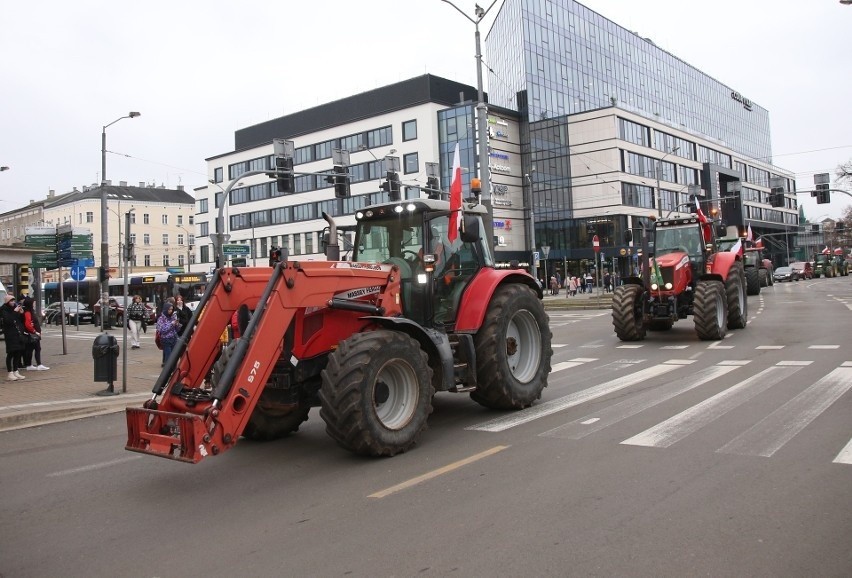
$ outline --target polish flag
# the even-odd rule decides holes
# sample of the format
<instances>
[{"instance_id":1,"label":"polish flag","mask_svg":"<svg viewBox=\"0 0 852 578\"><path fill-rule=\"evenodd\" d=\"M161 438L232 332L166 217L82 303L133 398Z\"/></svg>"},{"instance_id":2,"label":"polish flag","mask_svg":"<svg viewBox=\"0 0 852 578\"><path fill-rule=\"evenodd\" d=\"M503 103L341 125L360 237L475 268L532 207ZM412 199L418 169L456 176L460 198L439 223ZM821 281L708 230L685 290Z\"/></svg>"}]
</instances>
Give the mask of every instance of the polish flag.
<instances>
[{"instance_id":1,"label":"polish flag","mask_svg":"<svg viewBox=\"0 0 852 578\"><path fill-rule=\"evenodd\" d=\"M755 246L758 248L764 248L764 244L763 243L762 238L763 237L759 238L755 241Z\"/></svg>"},{"instance_id":2,"label":"polish flag","mask_svg":"<svg viewBox=\"0 0 852 578\"><path fill-rule=\"evenodd\" d=\"M741 253L742 247L742 243L741 239L738 239L736 243L729 249L729 253L730 252L738 254Z\"/></svg>"},{"instance_id":3,"label":"polish flag","mask_svg":"<svg viewBox=\"0 0 852 578\"><path fill-rule=\"evenodd\" d=\"M828 255L831 253L830 249L826 246L821 253L824 255Z\"/></svg>"},{"instance_id":4,"label":"polish flag","mask_svg":"<svg viewBox=\"0 0 852 578\"><path fill-rule=\"evenodd\" d=\"M462 217L462 193L461 170L459 150L459 145L457 142L454 153L450 192L450 204L449 227L447 234L448 239L452 244L457 239Z\"/></svg>"},{"instance_id":5,"label":"polish flag","mask_svg":"<svg viewBox=\"0 0 852 578\"><path fill-rule=\"evenodd\" d=\"M706 216L702 211L698 197L695 197L696 212L698 219L701 224L704 241L706 243L710 242L712 237L712 232L711 227L708 220Z\"/></svg>"},{"instance_id":6,"label":"polish flag","mask_svg":"<svg viewBox=\"0 0 852 578\"><path fill-rule=\"evenodd\" d=\"M746 239L749 241L753 241L753 234L752 229L750 224L749 223L747 231L747 235Z\"/></svg>"}]
</instances>

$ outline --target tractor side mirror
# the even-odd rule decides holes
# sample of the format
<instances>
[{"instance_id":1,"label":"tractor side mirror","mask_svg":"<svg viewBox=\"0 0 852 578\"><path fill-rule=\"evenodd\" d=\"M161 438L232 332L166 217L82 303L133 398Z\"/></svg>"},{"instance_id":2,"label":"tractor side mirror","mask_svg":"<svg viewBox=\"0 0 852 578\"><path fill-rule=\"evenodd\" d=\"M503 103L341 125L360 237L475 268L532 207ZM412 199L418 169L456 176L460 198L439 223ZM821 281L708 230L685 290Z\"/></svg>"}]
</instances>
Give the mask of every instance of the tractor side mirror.
<instances>
[{"instance_id":1,"label":"tractor side mirror","mask_svg":"<svg viewBox=\"0 0 852 578\"><path fill-rule=\"evenodd\" d=\"M474 216L464 216L464 229L461 233L461 241L467 243L474 243L480 241L481 237L480 228L480 219Z\"/></svg>"},{"instance_id":2,"label":"tractor side mirror","mask_svg":"<svg viewBox=\"0 0 852 578\"><path fill-rule=\"evenodd\" d=\"M727 231L727 227L724 223L720 223L716 225L716 236L722 238L726 237Z\"/></svg>"}]
</instances>

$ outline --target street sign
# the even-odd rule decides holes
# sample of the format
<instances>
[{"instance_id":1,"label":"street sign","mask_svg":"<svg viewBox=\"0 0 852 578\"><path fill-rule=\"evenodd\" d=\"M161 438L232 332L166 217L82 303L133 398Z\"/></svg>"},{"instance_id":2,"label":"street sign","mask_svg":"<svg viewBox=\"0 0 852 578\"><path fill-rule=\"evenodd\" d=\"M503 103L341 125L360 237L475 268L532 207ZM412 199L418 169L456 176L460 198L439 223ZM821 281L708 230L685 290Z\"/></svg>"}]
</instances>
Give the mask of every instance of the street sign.
<instances>
[{"instance_id":1,"label":"street sign","mask_svg":"<svg viewBox=\"0 0 852 578\"><path fill-rule=\"evenodd\" d=\"M87 271L85 266L76 265L71 268L70 274L71 272L71 278L76 281L80 281L85 279Z\"/></svg>"},{"instance_id":2,"label":"street sign","mask_svg":"<svg viewBox=\"0 0 852 578\"><path fill-rule=\"evenodd\" d=\"M48 269L53 269L57 268L57 257L55 253L41 253L32 255L31 265L33 268Z\"/></svg>"},{"instance_id":3,"label":"street sign","mask_svg":"<svg viewBox=\"0 0 852 578\"><path fill-rule=\"evenodd\" d=\"M592 242L594 251L597 253L600 251L600 243L598 235L594 235L593 237L593 241Z\"/></svg>"},{"instance_id":4,"label":"street sign","mask_svg":"<svg viewBox=\"0 0 852 578\"><path fill-rule=\"evenodd\" d=\"M222 244L222 251L224 255L248 255L250 251L250 247L248 245L238 244Z\"/></svg>"},{"instance_id":5,"label":"street sign","mask_svg":"<svg viewBox=\"0 0 852 578\"><path fill-rule=\"evenodd\" d=\"M549 254L550 248L550 246L544 245L542 245L541 250L542 254L543 254L545 259L547 259Z\"/></svg>"}]
</instances>

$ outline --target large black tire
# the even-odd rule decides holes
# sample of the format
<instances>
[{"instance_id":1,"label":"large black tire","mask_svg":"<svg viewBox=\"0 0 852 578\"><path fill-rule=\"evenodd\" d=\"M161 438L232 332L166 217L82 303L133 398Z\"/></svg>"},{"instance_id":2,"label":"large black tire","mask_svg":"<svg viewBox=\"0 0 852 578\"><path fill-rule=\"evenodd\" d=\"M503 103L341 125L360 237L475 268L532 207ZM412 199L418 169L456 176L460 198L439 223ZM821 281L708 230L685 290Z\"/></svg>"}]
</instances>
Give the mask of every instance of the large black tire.
<instances>
[{"instance_id":1,"label":"large black tire","mask_svg":"<svg viewBox=\"0 0 852 578\"><path fill-rule=\"evenodd\" d=\"M486 313L484 323L475 336L475 346L477 369L477 389L469 394L473 400L486 407L496 409L521 409L527 407L540 398L551 370L552 347L551 342L552 335L543 303L529 287L518 283L498 287L495 291Z\"/></svg>"},{"instance_id":2,"label":"large black tire","mask_svg":"<svg viewBox=\"0 0 852 578\"><path fill-rule=\"evenodd\" d=\"M307 403L296 406L289 405L283 406L274 402L264 389L242 433L245 438L256 441L269 441L287 436L291 433L298 431L300 425L307 420L310 407ZM214 362L210 376L210 380L214 388L218 383L240 340L238 338L231 341L223 350L218 359Z\"/></svg>"},{"instance_id":3,"label":"large black tire","mask_svg":"<svg viewBox=\"0 0 852 578\"><path fill-rule=\"evenodd\" d=\"M697 283L694 296L693 311L694 325L699 338L703 340L722 340L726 333L726 321L728 316L725 290L722 282L713 280L704 280Z\"/></svg>"},{"instance_id":4,"label":"large black tire","mask_svg":"<svg viewBox=\"0 0 852 578\"><path fill-rule=\"evenodd\" d=\"M741 263L735 263L731 268L725 283L725 290L727 298L727 325L728 329L738 329L745 328L747 323L748 305L743 279L743 271Z\"/></svg>"},{"instance_id":5,"label":"large black tire","mask_svg":"<svg viewBox=\"0 0 852 578\"><path fill-rule=\"evenodd\" d=\"M427 355L416 340L401 332L384 330L354 334L340 343L338 348L330 354L326 368L322 372L322 386L320 392L321 408L320 415L326 423L326 431L340 446L357 454L375 456L391 456L406 451L416 444L421 434L427 428L427 419L433 408L431 402L434 391Z\"/></svg>"},{"instance_id":6,"label":"large black tire","mask_svg":"<svg viewBox=\"0 0 852 578\"><path fill-rule=\"evenodd\" d=\"M612 309L612 321L617 337L623 341L638 341L645 339L646 331L643 319L644 315L643 302L644 290L643 286L632 284L617 286L613 294Z\"/></svg>"},{"instance_id":7,"label":"large black tire","mask_svg":"<svg viewBox=\"0 0 852 578\"><path fill-rule=\"evenodd\" d=\"M761 288L761 284L759 274L759 269L755 267L747 267L745 270L745 274L747 295L759 295Z\"/></svg>"},{"instance_id":8,"label":"large black tire","mask_svg":"<svg viewBox=\"0 0 852 578\"><path fill-rule=\"evenodd\" d=\"M759 283L761 287L765 287L770 285L769 280L770 277L766 269L759 269Z\"/></svg>"}]
</instances>

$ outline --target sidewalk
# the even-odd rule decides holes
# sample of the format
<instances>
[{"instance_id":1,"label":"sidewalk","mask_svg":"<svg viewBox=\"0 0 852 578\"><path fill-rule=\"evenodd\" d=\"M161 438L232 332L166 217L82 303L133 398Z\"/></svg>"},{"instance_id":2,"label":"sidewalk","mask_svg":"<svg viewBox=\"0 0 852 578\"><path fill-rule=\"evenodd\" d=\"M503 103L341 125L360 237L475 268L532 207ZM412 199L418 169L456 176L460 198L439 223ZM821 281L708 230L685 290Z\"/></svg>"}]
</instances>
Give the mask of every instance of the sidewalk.
<instances>
[{"instance_id":1,"label":"sidewalk","mask_svg":"<svg viewBox=\"0 0 852 578\"><path fill-rule=\"evenodd\" d=\"M98 327L88 324L78 329L74 326L66 327L65 337L66 353L63 353L62 327L46 326L43 331L42 348L42 362L51 369L47 371L20 371L27 379L20 381L5 381L6 370L0 370L0 432L84 417L124 411L127 406L141 407L143 401L151 395L151 390L160 373L161 353L154 344L154 333L152 329L141 337L142 349L130 350L128 336L126 392L123 392L123 332L121 327L107 332L117 339L120 349L117 376L112 389L120 395L97 397L96 392L106 390L108 383L94 382L93 342L100 332ZM563 288L558 295L550 295L547 290L543 299L546 310L579 309L611 308L612 293L588 293L567 297ZM0 353L6 354L4 345L0 345Z\"/></svg>"},{"instance_id":2,"label":"sidewalk","mask_svg":"<svg viewBox=\"0 0 852 578\"><path fill-rule=\"evenodd\" d=\"M5 367L0 373L0 431L4 431L62 421L75 417L82 417L122 411L128 406L140 406L149 396L154 383L159 375L162 353L155 347L153 329L142 336L140 349L130 349L128 339L126 393L122 393L123 357L123 332L121 327L107 332L118 340L120 349L116 380L112 386L119 396L96 396L97 392L107 389L108 383L94 381L94 361L92 355L92 344L100 332L98 327L87 324L78 329L74 326L66 327L66 351L64 355L61 327L47 326L42 329L42 363L51 368L46 371L20 371L27 379L19 381L7 381ZM5 353L4 345L0 345L0 352Z\"/></svg>"}]
</instances>

